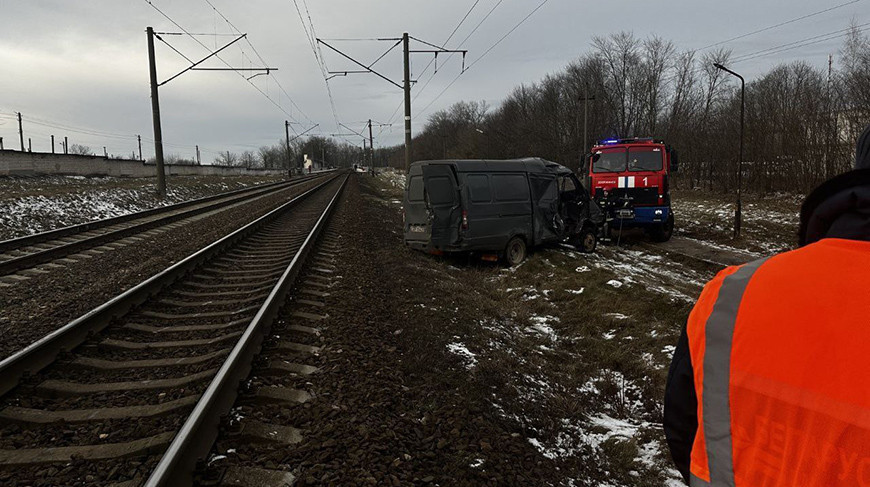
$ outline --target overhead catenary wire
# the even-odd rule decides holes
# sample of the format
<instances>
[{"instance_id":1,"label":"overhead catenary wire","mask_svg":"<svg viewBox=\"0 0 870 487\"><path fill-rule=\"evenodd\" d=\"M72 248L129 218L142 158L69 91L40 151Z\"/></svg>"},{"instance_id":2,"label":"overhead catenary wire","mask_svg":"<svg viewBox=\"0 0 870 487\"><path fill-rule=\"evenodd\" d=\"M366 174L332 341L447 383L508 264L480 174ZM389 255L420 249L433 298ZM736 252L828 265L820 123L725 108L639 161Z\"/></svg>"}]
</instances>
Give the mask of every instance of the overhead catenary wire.
<instances>
[{"instance_id":1,"label":"overhead catenary wire","mask_svg":"<svg viewBox=\"0 0 870 487\"><path fill-rule=\"evenodd\" d=\"M314 121L302 110L280 82L277 77L273 76L271 78L279 89L289 101L299 112L305 119L314 124ZM218 15L225 21L230 28L232 30L239 34L243 32L219 10L217 8L211 0L204 0L213 10ZM255 55L263 66L268 66L268 64L249 38L245 36L245 40ZM243 55L252 63L254 62L242 51ZM292 127L291 128L296 133L295 129Z\"/></svg>"},{"instance_id":2,"label":"overhead catenary wire","mask_svg":"<svg viewBox=\"0 0 870 487\"><path fill-rule=\"evenodd\" d=\"M443 43L446 46L475 9L481 0L476 0L471 6L451 33ZM387 128L391 126L402 107L404 102L400 102L397 107L388 119L388 123L382 125L378 133L379 138ZM499 0L490 10L465 39L456 47L461 48L464 43L482 24L504 0ZM416 100L419 95L428 85L434 76L434 72L427 82L416 94L412 102ZM419 75L420 78L427 72L429 68L434 62L434 57L424 68ZM448 60L452 57L453 53L448 55Z\"/></svg>"},{"instance_id":3,"label":"overhead catenary wire","mask_svg":"<svg viewBox=\"0 0 870 487\"><path fill-rule=\"evenodd\" d=\"M468 71L478 63L492 51L502 42L544 6L550 0L544 0L539 4L521 20L493 44L482 54L467 66L465 70L461 71L436 97L419 112L420 116L424 113L445 93L455 84L464 73Z\"/></svg>"},{"instance_id":4,"label":"overhead catenary wire","mask_svg":"<svg viewBox=\"0 0 870 487\"><path fill-rule=\"evenodd\" d=\"M255 89L289 118L296 121L295 117L276 102L267 94L255 84L243 73L239 71L229 64L228 62L218 55L214 56L221 61L225 65L243 78ZM152 0L144 0L145 2L170 22L187 35L206 50L211 51L211 49L202 42L195 36L191 35L188 30L183 27L171 17L153 3Z\"/></svg>"}]
</instances>

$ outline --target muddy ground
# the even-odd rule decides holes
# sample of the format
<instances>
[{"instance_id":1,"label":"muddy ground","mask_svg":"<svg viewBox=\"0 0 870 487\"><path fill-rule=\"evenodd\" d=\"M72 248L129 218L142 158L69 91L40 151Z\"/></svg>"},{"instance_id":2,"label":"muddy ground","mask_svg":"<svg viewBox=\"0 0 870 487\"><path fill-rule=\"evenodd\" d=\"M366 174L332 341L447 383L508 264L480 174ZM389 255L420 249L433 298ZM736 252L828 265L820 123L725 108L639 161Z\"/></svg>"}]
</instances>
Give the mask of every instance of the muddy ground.
<instances>
[{"instance_id":1,"label":"muddy ground","mask_svg":"<svg viewBox=\"0 0 870 487\"><path fill-rule=\"evenodd\" d=\"M328 398L311 417L326 418L309 424L317 433L298 451L282 457L287 468L296 470L304 484L342 485L369 480L372 485L605 485L646 486L679 485L677 472L672 468L661 428L662 400L667 370L680 330L704 283L720 269L717 265L670 253L635 238L586 256L565 245L536 250L524 264L512 269L465 258L436 258L405 249L401 234L401 176L389 173L376 177L358 176L360 186L352 185L343 236L348 248L342 253L341 308L331 319L322 339L332 353L329 381L315 380L312 393ZM778 245L788 246L795 222L787 205L766 208L763 201L749 203L777 217L775 223L758 230L748 216L743 240L729 241L719 199L691 195L676 205L680 211L695 211L679 232L711 248L738 249L760 254Z\"/></svg>"}]
</instances>

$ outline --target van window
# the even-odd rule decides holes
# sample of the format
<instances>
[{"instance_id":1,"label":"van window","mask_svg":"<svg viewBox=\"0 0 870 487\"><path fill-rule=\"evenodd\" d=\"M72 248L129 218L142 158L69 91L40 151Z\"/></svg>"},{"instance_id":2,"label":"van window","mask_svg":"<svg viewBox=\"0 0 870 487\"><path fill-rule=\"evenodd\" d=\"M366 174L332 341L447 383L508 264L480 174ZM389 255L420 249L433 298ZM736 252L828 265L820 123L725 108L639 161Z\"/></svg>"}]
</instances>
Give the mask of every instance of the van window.
<instances>
[{"instance_id":1,"label":"van window","mask_svg":"<svg viewBox=\"0 0 870 487\"><path fill-rule=\"evenodd\" d=\"M434 206L448 205L452 205L454 201L454 187L450 179L445 176L434 176L426 179L426 190L429 199L429 203Z\"/></svg>"},{"instance_id":2,"label":"van window","mask_svg":"<svg viewBox=\"0 0 870 487\"><path fill-rule=\"evenodd\" d=\"M422 177L418 176L412 176L410 180L408 188L408 197L409 201L414 202L419 202L423 201L424 197L423 186L423 181Z\"/></svg>"},{"instance_id":3,"label":"van window","mask_svg":"<svg viewBox=\"0 0 870 487\"><path fill-rule=\"evenodd\" d=\"M555 178L551 177L534 176L530 175L530 182L534 193L539 202L548 202L557 200L559 196Z\"/></svg>"},{"instance_id":4,"label":"van window","mask_svg":"<svg viewBox=\"0 0 870 487\"><path fill-rule=\"evenodd\" d=\"M495 189L495 194L496 200L501 202L522 201L530 201L528 184L525 176L520 174L499 174L492 176L493 185Z\"/></svg>"},{"instance_id":5,"label":"van window","mask_svg":"<svg viewBox=\"0 0 870 487\"><path fill-rule=\"evenodd\" d=\"M488 176L483 174L470 174L466 176L466 181L469 192L471 202L478 203L489 203L491 200L491 188L490 188Z\"/></svg>"}]
</instances>

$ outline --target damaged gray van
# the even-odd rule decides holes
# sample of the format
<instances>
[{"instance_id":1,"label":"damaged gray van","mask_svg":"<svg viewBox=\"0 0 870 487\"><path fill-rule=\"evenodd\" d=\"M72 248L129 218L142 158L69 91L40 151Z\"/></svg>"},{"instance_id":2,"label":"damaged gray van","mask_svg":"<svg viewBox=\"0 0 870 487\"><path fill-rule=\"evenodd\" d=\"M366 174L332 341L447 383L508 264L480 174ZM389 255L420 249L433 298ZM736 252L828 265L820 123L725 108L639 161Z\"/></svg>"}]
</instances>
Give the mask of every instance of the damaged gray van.
<instances>
[{"instance_id":1,"label":"damaged gray van","mask_svg":"<svg viewBox=\"0 0 870 487\"><path fill-rule=\"evenodd\" d=\"M603 213L571 170L558 164L537 157L512 160L447 160L418 162L411 165L404 194L404 241L411 248L430 253L476 252L487 256L500 255L510 266L524 261L528 248L547 243L567 241L585 252L592 252L596 248L599 232L604 220Z\"/></svg>"}]
</instances>

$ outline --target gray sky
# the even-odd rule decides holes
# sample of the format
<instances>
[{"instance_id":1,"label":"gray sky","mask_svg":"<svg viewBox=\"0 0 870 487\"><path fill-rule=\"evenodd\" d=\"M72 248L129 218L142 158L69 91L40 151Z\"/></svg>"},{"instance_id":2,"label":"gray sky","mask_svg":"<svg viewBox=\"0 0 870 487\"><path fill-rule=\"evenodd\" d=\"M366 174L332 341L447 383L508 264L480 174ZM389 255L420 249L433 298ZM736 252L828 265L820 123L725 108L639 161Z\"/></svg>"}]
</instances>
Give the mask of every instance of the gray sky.
<instances>
[{"instance_id":1,"label":"gray sky","mask_svg":"<svg viewBox=\"0 0 870 487\"><path fill-rule=\"evenodd\" d=\"M34 151L49 151L51 134L112 153L128 154L136 149L136 133L148 138L142 147L147 158L153 154L145 27L174 32L179 30L143 0L0 0L0 67L0 133L7 148L18 148L17 124L11 115L20 110L25 116L25 137L32 137ZM569 0L551 0L466 73L427 110L423 111L457 75L462 67L458 56L448 62L439 55L438 72L425 89L432 67L414 88L414 128L419 130L428 115L459 100L485 100L494 106L517 84L533 82L561 68L590 48L591 37L629 29L641 38L654 33L674 42L678 50L697 49L851 0L711 1L707 0L582 2ZM249 38L261 56L280 71L251 80L271 101L234 72L189 72L161 88L160 94L166 152L193 158L195 144L200 144L204 162L210 162L218 150L242 151L277 142L283 135L283 122L292 115L298 133L319 122L313 133L348 133L337 128L323 79L292 0L209 1ZM323 39L397 37L405 31L422 40L442 45L475 0L385 0L364 2L357 0L306 0L317 35ZM329 80L339 121L361 132L366 119L394 123L391 128L375 129L377 147L402 143L401 90L374 75L353 75ZM870 1L860 0L832 11L724 44L739 56L846 28L852 20L859 24L870 22ZM212 34L197 38L209 47L232 39L212 35L233 31L204 0L150 0L189 32ZM504 0L462 47L469 50L466 62L471 64L538 5L540 0ZM843 39L839 38L738 63L732 67L750 80L776 64L800 59L824 68L829 54L837 55ZM390 46L389 42L329 42L357 58L370 62ZM446 47L455 48L500 0L481 0ZM157 50L159 79L163 80L185 67L187 62L158 41ZM246 56L258 63L258 58L243 40L221 57L234 66L250 66ZM401 50L395 49L375 66L398 83L402 76ZM164 37L190 58L197 59L207 54L206 49L185 36ZM324 47L324 58L330 70L357 69ZM425 54L412 55L412 78L417 78L432 56ZM290 95L302 113L289 102L277 83ZM217 60L206 66L224 66Z\"/></svg>"}]
</instances>

